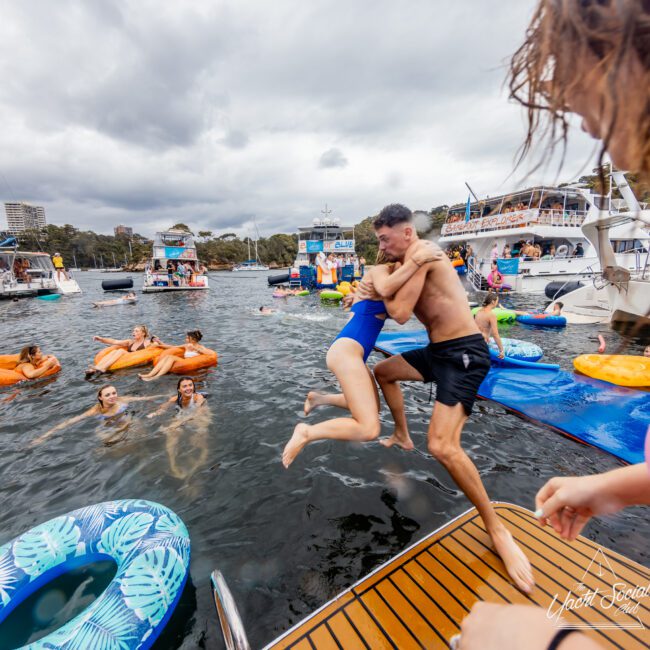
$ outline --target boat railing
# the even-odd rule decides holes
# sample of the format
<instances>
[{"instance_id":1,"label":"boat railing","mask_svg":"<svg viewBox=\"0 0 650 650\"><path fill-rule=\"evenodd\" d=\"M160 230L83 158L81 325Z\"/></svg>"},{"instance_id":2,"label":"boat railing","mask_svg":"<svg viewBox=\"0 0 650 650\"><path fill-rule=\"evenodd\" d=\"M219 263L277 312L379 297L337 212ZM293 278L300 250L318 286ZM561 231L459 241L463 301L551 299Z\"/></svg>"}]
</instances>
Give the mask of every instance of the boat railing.
<instances>
[{"instance_id":1,"label":"boat railing","mask_svg":"<svg viewBox=\"0 0 650 650\"><path fill-rule=\"evenodd\" d=\"M211 581L213 593L213 597L221 626L227 650L250 650L250 646L245 632L244 627L232 594L227 585L223 574L218 570L214 570L211 575Z\"/></svg>"},{"instance_id":2,"label":"boat railing","mask_svg":"<svg viewBox=\"0 0 650 650\"><path fill-rule=\"evenodd\" d=\"M466 220L462 217L455 221L449 221L442 225L441 236L466 233L476 234L481 232L498 231L535 225L558 227L580 227L586 217L587 212L583 210L529 209L515 212L504 213Z\"/></svg>"},{"instance_id":3,"label":"boat railing","mask_svg":"<svg viewBox=\"0 0 650 650\"><path fill-rule=\"evenodd\" d=\"M481 291L482 277L480 271L476 265L476 258L472 256L467 259L466 263L468 271L467 272L467 276L468 280L473 287L477 290Z\"/></svg>"}]
</instances>

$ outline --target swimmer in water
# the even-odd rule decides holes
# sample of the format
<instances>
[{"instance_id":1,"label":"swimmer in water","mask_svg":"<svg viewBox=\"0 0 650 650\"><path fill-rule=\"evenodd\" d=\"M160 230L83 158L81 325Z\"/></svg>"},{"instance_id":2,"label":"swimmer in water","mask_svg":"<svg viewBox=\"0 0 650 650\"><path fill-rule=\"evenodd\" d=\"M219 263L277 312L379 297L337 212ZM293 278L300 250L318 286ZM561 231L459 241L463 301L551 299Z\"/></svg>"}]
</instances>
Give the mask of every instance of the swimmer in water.
<instances>
[{"instance_id":1,"label":"swimmer in water","mask_svg":"<svg viewBox=\"0 0 650 650\"><path fill-rule=\"evenodd\" d=\"M97 391L97 403L85 411L81 414L68 419L52 428L33 441L31 445L36 445L41 443L58 431L65 429L87 418L96 417L108 423L110 421L114 422L120 416L126 416L128 413L128 405L133 402L144 401L148 401L162 397L162 395L151 396L147 397L120 397L114 385L104 385Z\"/></svg>"},{"instance_id":2,"label":"swimmer in water","mask_svg":"<svg viewBox=\"0 0 650 650\"><path fill-rule=\"evenodd\" d=\"M151 381L173 371L174 366L182 359L186 359L198 356L202 354L208 354L212 351L199 344L203 334L198 330L186 332L185 344L181 346L184 350L183 357L179 357L174 355L170 355L159 358L152 370L148 373L139 374L140 378L145 381ZM160 347L167 349L177 347L160 343Z\"/></svg>"},{"instance_id":3,"label":"swimmer in water","mask_svg":"<svg viewBox=\"0 0 650 650\"><path fill-rule=\"evenodd\" d=\"M52 369L60 366L58 359L52 355L43 355L39 346L34 345L30 346L25 346L20 352L18 364L14 371L21 373L29 379L35 379L39 378Z\"/></svg>"},{"instance_id":4,"label":"swimmer in water","mask_svg":"<svg viewBox=\"0 0 650 650\"><path fill-rule=\"evenodd\" d=\"M94 302L93 303L93 307L98 307L118 305L129 304L134 304L138 301L136 295L132 290L122 297L116 299Z\"/></svg>"},{"instance_id":5,"label":"swimmer in water","mask_svg":"<svg viewBox=\"0 0 650 650\"><path fill-rule=\"evenodd\" d=\"M474 319L476 324L488 345L492 337L498 346L500 360L504 358L504 348L498 330L498 326L496 317L492 310L497 307L499 299L496 294L489 293L486 297L481 308L476 313Z\"/></svg>"},{"instance_id":6,"label":"swimmer in water","mask_svg":"<svg viewBox=\"0 0 650 650\"><path fill-rule=\"evenodd\" d=\"M175 404L179 413L190 412L202 406L206 403L206 398L200 393L196 392L195 383L192 378L186 376L179 379L177 385L177 394L166 401L155 411L146 416L150 419L161 414L171 406Z\"/></svg>"},{"instance_id":7,"label":"swimmer in water","mask_svg":"<svg viewBox=\"0 0 650 650\"><path fill-rule=\"evenodd\" d=\"M269 308L264 306L260 306L259 311L260 315L270 315L276 313L277 310Z\"/></svg>"}]
</instances>

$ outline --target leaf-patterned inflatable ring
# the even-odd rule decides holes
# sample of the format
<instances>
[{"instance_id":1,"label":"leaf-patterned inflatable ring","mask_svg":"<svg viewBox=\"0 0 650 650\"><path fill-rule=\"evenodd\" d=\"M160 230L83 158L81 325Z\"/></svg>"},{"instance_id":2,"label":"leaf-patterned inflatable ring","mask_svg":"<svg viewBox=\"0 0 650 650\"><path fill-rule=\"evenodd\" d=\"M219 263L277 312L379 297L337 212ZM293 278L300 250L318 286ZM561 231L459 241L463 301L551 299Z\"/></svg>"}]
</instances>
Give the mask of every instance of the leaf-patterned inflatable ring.
<instances>
[{"instance_id":1,"label":"leaf-patterned inflatable ring","mask_svg":"<svg viewBox=\"0 0 650 650\"><path fill-rule=\"evenodd\" d=\"M116 648L122 650L150 648L166 624L180 597L188 575L190 559L190 542L188 532L181 519L165 506L143 500L116 500L85 507L36 526L0 548L0 623L17 606L38 589L60 575L80 566L112 558L117 563L117 573L105 591L84 611L52 633L27 646L31 650L39 650L60 648L106 650Z\"/></svg>"}]
</instances>

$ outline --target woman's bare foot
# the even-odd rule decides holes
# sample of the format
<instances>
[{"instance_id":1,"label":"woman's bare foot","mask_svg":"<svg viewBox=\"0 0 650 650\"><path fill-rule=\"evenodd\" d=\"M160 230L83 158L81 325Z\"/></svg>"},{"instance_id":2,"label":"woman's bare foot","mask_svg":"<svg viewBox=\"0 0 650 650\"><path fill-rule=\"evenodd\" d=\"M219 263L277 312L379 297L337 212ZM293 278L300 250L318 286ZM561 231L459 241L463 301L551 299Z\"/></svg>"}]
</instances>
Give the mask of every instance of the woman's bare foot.
<instances>
[{"instance_id":1,"label":"woman's bare foot","mask_svg":"<svg viewBox=\"0 0 650 650\"><path fill-rule=\"evenodd\" d=\"M292 436L284 448L282 456L282 462L285 468L288 468L290 464L294 461L298 454L301 452L308 442L308 425L302 423L298 423L295 428Z\"/></svg>"},{"instance_id":2,"label":"woman's bare foot","mask_svg":"<svg viewBox=\"0 0 650 650\"><path fill-rule=\"evenodd\" d=\"M414 444L408 433L399 435L394 432L390 437L380 438L379 443L388 448L396 445L400 447L405 450L410 451L414 449Z\"/></svg>"},{"instance_id":3,"label":"woman's bare foot","mask_svg":"<svg viewBox=\"0 0 650 650\"><path fill-rule=\"evenodd\" d=\"M313 409L325 403L323 400L324 395L320 393L313 391L309 391L304 404L304 414L308 415L312 409Z\"/></svg>"},{"instance_id":4,"label":"woman's bare foot","mask_svg":"<svg viewBox=\"0 0 650 650\"><path fill-rule=\"evenodd\" d=\"M158 376L156 375L151 376L147 374L148 375L139 375L140 378L144 381L150 381L154 380L158 378Z\"/></svg>"},{"instance_id":5,"label":"woman's bare foot","mask_svg":"<svg viewBox=\"0 0 650 650\"><path fill-rule=\"evenodd\" d=\"M497 530L491 533L491 537L497 553L501 558L509 575L517 587L524 593L531 593L535 585L532 569L528 559L516 543L511 534L502 524Z\"/></svg>"}]
</instances>

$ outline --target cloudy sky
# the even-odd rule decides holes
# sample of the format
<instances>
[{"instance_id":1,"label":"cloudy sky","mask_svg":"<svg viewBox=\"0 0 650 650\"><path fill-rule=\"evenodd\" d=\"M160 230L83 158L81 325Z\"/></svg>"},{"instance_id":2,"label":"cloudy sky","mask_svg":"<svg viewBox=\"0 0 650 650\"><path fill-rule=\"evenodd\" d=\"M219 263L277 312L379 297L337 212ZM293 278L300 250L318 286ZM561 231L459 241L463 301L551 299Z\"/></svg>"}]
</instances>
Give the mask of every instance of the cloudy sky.
<instances>
[{"instance_id":1,"label":"cloudy sky","mask_svg":"<svg viewBox=\"0 0 650 650\"><path fill-rule=\"evenodd\" d=\"M386 0L232 0L100 0L4 0L0 5L0 198L44 205L49 222L109 233L120 222L146 235L181 220L198 229L245 234L256 222L263 236L308 224L326 205L345 223L355 223L391 202L400 201L417 210L466 199L465 179L479 195L502 193L542 179L539 173L524 181L524 169L512 175L514 156L523 134L522 109L508 102L503 86L506 60L521 42L534 0L409 0L400 3ZM593 151L593 143L578 131L561 179L576 177ZM556 174L547 171L545 180L552 183Z\"/></svg>"}]
</instances>

